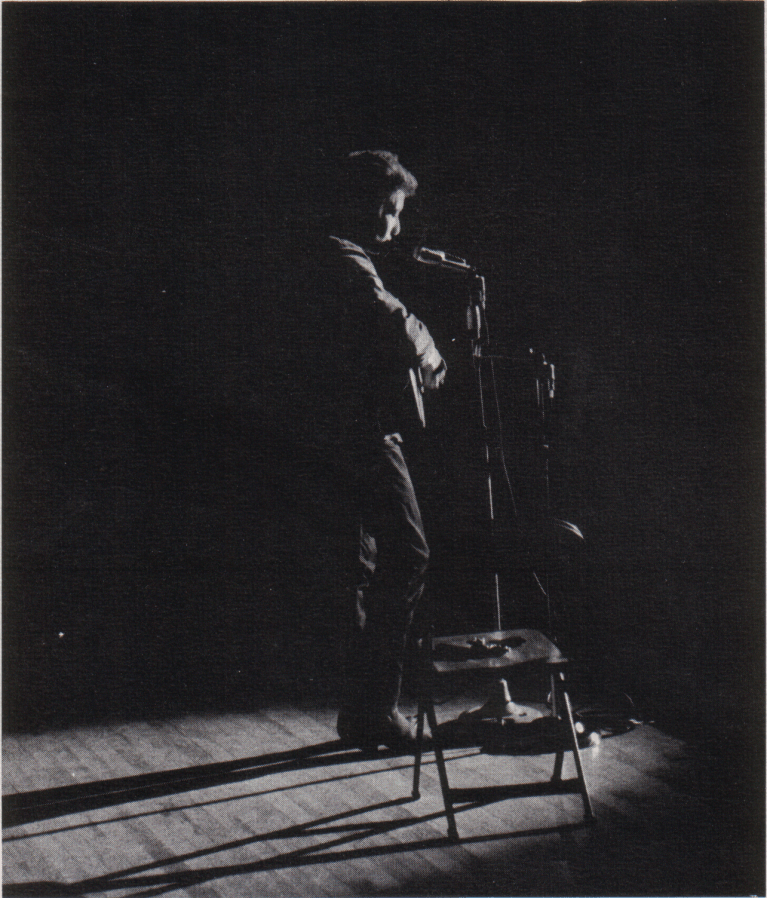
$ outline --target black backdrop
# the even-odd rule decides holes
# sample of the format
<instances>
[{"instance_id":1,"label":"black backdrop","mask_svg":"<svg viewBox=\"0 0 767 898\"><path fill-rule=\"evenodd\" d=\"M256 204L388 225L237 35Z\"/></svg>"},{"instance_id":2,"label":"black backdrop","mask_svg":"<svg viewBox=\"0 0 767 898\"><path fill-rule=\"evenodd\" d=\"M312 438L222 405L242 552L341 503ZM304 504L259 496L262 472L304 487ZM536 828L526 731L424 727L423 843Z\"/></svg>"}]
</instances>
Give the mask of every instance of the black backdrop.
<instances>
[{"instance_id":1,"label":"black backdrop","mask_svg":"<svg viewBox=\"0 0 767 898\"><path fill-rule=\"evenodd\" d=\"M332 698L337 682L339 521L331 485L316 471L301 425L312 394L333 388L307 365L300 339L310 297L297 295L305 232L319 227L324 207L312 197L318 165L349 148L394 149L419 178L422 190L403 220L412 238L466 256L486 274L494 333L504 420L523 443L529 385L522 360L531 346L556 363L558 386L551 455L554 509L587 535L559 625L598 681L629 693L660 720L704 728L742 772L760 769L763 710L763 86L762 4L7 4L3 4L4 366L4 725L47 726L86 716L132 717L206 707L251 707L275 697ZM391 262L392 280L435 325L453 376L431 408L435 426L419 451L443 620L486 626L471 585L481 554L466 543L469 410L461 333L462 287L453 276ZM514 476L523 479L536 454L516 449Z\"/></svg>"}]
</instances>

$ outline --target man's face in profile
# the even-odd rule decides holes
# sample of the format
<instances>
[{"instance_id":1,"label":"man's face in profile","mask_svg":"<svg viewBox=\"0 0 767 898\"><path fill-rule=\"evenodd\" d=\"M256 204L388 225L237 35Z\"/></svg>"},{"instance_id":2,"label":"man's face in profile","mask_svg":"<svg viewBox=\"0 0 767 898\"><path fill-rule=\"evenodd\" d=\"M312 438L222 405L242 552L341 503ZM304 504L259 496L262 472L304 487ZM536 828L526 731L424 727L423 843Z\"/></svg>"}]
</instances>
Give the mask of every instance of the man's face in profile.
<instances>
[{"instance_id":1,"label":"man's face in profile","mask_svg":"<svg viewBox=\"0 0 767 898\"><path fill-rule=\"evenodd\" d=\"M378 214L378 226L375 236L376 243L387 243L399 234L401 229L400 217L406 198L403 190L397 189L390 194L379 207Z\"/></svg>"}]
</instances>

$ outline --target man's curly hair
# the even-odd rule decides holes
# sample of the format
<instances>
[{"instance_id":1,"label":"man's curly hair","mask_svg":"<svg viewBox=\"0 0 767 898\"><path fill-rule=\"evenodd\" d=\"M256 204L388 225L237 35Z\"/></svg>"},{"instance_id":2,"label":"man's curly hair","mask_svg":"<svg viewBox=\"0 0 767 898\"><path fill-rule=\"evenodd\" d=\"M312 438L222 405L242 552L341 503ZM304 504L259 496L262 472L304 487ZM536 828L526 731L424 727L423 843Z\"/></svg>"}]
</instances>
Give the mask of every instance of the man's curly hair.
<instances>
[{"instance_id":1,"label":"man's curly hair","mask_svg":"<svg viewBox=\"0 0 767 898\"><path fill-rule=\"evenodd\" d=\"M378 197L384 197L396 190L402 190L406 197L413 196L418 186L417 180L400 162L396 154L383 150L366 150L351 152L347 158L347 170L350 181L360 188L361 193L374 194Z\"/></svg>"}]
</instances>

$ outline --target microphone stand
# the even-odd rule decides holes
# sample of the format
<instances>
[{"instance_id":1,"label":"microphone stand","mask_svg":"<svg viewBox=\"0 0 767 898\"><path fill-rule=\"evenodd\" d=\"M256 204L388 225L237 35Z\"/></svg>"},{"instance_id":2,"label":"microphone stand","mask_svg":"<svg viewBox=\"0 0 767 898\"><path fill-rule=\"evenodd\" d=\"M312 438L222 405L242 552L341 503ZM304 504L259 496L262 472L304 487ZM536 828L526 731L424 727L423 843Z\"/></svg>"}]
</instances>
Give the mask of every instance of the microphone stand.
<instances>
[{"instance_id":1,"label":"microphone stand","mask_svg":"<svg viewBox=\"0 0 767 898\"><path fill-rule=\"evenodd\" d=\"M486 284L483 276L475 272L470 292L470 300L466 312L467 329L471 334L472 360L476 374L480 413L480 427L482 435L484 462L486 470L486 482L491 544L494 548L496 543L495 528L495 510L492 461L490 441L490 430L485 404L485 387L483 379L483 362L485 355L489 352L490 338L486 312L487 308ZM493 573L492 580L495 630L502 630L500 584L499 573L497 569Z\"/></svg>"},{"instance_id":2,"label":"microphone stand","mask_svg":"<svg viewBox=\"0 0 767 898\"><path fill-rule=\"evenodd\" d=\"M413 258L418 262L471 276L468 304L466 310L466 327L470 335L472 362L476 375L485 468L491 545L495 557L497 542L495 531L495 507L493 487L493 476L489 425L485 405L485 389L482 366L483 361L486 355L492 366L492 359L489 354L490 338L486 312L487 308L486 281L484 277L464 259L444 251L420 245L413 250ZM500 580L497 568L493 573L494 622L497 631L502 629L501 614ZM502 455L502 446L498 445L498 452ZM499 445L501 440L499 432L498 437Z\"/></svg>"},{"instance_id":3,"label":"microphone stand","mask_svg":"<svg viewBox=\"0 0 767 898\"><path fill-rule=\"evenodd\" d=\"M544 551L545 562L543 591L546 599L548 630L549 637L554 639L550 568L554 554L555 541L552 524L551 502L548 419L555 393L555 369L553 364L547 361L544 353L538 353L536 360L536 403L539 413L540 441L544 495L543 500L543 507L545 518L545 535L546 545Z\"/></svg>"},{"instance_id":4,"label":"microphone stand","mask_svg":"<svg viewBox=\"0 0 767 898\"><path fill-rule=\"evenodd\" d=\"M500 579L498 567L496 521L496 503L494 493L494 463L506 478L513 513L516 518L516 505L506 466L497 390L493 365L494 356L490 351L490 337L487 315L487 295L485 278L464 259L441 250L433 249L421 245L414 248L412 256L419 262L470 276L469 299L466 311L466 327L470 336L472 364L475 372L479 405L479 420L488 504L489 534L495 569L492 573L492 583L494 619L496 630L502 630ZM567 521L552 518L549 460L548 420L555 393L555 368L544 355L531 349L535 371L535 387L542 467L543 491L543 533L537 533L545 541L543 583L533 568L533 576L545 598L549 634L554 630L549 567L554 554L555 540L552 527L562 528L582 540L584 536L575 525ZM491 428L486 402L485 361L490 364L490 384L495 405L495 426Z\"/></svg>"}]
</instances>

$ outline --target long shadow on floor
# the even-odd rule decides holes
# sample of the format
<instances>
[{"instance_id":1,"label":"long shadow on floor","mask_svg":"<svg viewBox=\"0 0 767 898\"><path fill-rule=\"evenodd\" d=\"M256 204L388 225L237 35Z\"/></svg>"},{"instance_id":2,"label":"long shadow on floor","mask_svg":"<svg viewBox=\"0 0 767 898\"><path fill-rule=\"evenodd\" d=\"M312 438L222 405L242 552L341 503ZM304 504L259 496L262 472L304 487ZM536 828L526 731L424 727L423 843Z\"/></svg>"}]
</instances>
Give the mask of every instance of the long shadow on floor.
<instances>
[{"instance_id":1,"label":"long shadow on floor","mask_svg":"<svg viewBox=\"0 0 767 898\"><path fill-rule=\"evenodd\" d=\"M402 805L412 800L409 796L369 805L203 849L73 883L42 882L20 883L5 883L4 894L15 897L59 898L135 888L134 898L195 887L217 879L278 869L351 860L359 858L378 858L431 848L443 848L453 845L447 837L401 841L389 845L352 848L342 848L351 843L442 818L444 813L439 812L384 821L345 822L355 816ZM326 841L250 862L215 866L192 870L164 869L223 852L239 849L261 842L300 837L301 836L329 836ZM526 830L521 832L476 836L463 839L461 843L488 842L525 836L530 837L570 833L585 826L582 822Z\"/></svg>"},{"instance_id":2,"label":"long shadow on floor","mask_svg":"<svg viewBox=\"0 0 767 898\"><path fill-rule=\"evenodd\" d=\"M746 845L733 853L732 839L726 839L716 817L691 813L700 803L681 788L674 793L678 808L662 788L657 800L647 795L634 794L614 783L608 803L600 801L598 826L589 827L580 822L463 838L461 844L485 843L495 846L462 870L455 854L437 883L433 870L413 874L396 894L433 895L575 894L580 895L724 895L761 893L750 887L759 881ZM135 898L189 889L230 877L366 858L383 859L423 850L451 851L448 839L440 834L445 813L441 810L419 815L406 808L412 797L406 795L248 836L74 882L12 882L3 884L6 896L47 898L128 891ZM386 758L385 770L408 771L413 757L386 752L362 752L335 741L238 760L5 796L3 825L10 827L92 810L243 781L289 771L327 768ZM224 853L261 844L306 837L307 845L243 862L212 864L196 869L178 869L179 865L223 858ZM15 842L169 811L138 809L108 821L52 824L48 833L6 833L6 841ZM371 775L366 764L363 769L331 770L323 783L334 783ZM253 797L249 794L202 799L173 809L178 811ZM359 819L365 814L402 807L402 813L383 820ZM442 820L433 838L424 839L416 827ZM464 805L459 812L514 796L514 792ZM366 839L392 835L392 844L363 844ZM270 788L273 793L306 786L304 782ZM415 828L409 840L406 828Z\"/></svg>"},{"instance_id":3,"label":"long shadow on floor","mask_svg":"<svg viewBox=\"0 0 767 898\"><path fill-rule=\"evenodd\" d=\"M247 758L119 778L5 795L2 801L3 828L11 827L71 814L174 794L223 785L263 776L302 769L310 769L382 757L377 751L365 752L344 746L340 739L319 744ZM348 778L345 774L337 779Z\"/></svg>"},{"instance_id":4,"label":"long shadow on floor","mask_svg":"<svg viewBox=\"0 0 767 898\"><path fill-rule=\"evenodd\" d=\"M353 817L406 804L414 799L408 795L296 824L73 883L49 882L4 883L5 895L47 898L134 889L133 896L157 895L227 877L292 867L388 856L428 848L443 848L451 844L446 837L401 841L385 846L352 846L361 840L444 818L443 811L379 821L353 821ZM353 763L371 759L396 757L394 752L363 752L345 747L339 740L251 758L4 796L4 826L14 826L80 812L240 781L287 771ZM249 862L188 870L176 870L176 866L254 844L304 836L325 838L321 842ZM585 825L576 823L495 835L465 838L463 843L570 832ZM344 772L323 782L338 781L369 774L369 770L361 773ZM90 821L51 830L51 834L95 825ZM501 796L465 804L462 810L501 800ZM404 755L401 770L412 766L411 755ZM7 842L30 838L25 834L7 836ZM232 796L200 803L232 802ZM123 821L147 812L116 818Z\"/></svg>"},{"instance_id":5,"label":"long shadow on floor","mask_svg":"<svg viewBox=\"0 0 767 898\"><path fill-rule=\"evenodd\" d=\"M2 800L2 826L7 828L76 813L200 789L219 786L263 776L303 769L311 769L396 756L402 752L370 750L364 751L347 745L339 739L323 743L247 758L85 783L5 795ZM469 731L461 727L451 729L452 723L440 727L446 747L479 750L490 753L519 754L552 753L560 748L567 750L553 734L532 724L524 728L534 733L533 738L526 741L516 738L512 741L491 735L496 731L490 726L485 734L475 726ZM527 790L514 787L516 795L527 794ZM346 780L350 775L344 774L332 779Z\"/></svg>"}]
</instances>

